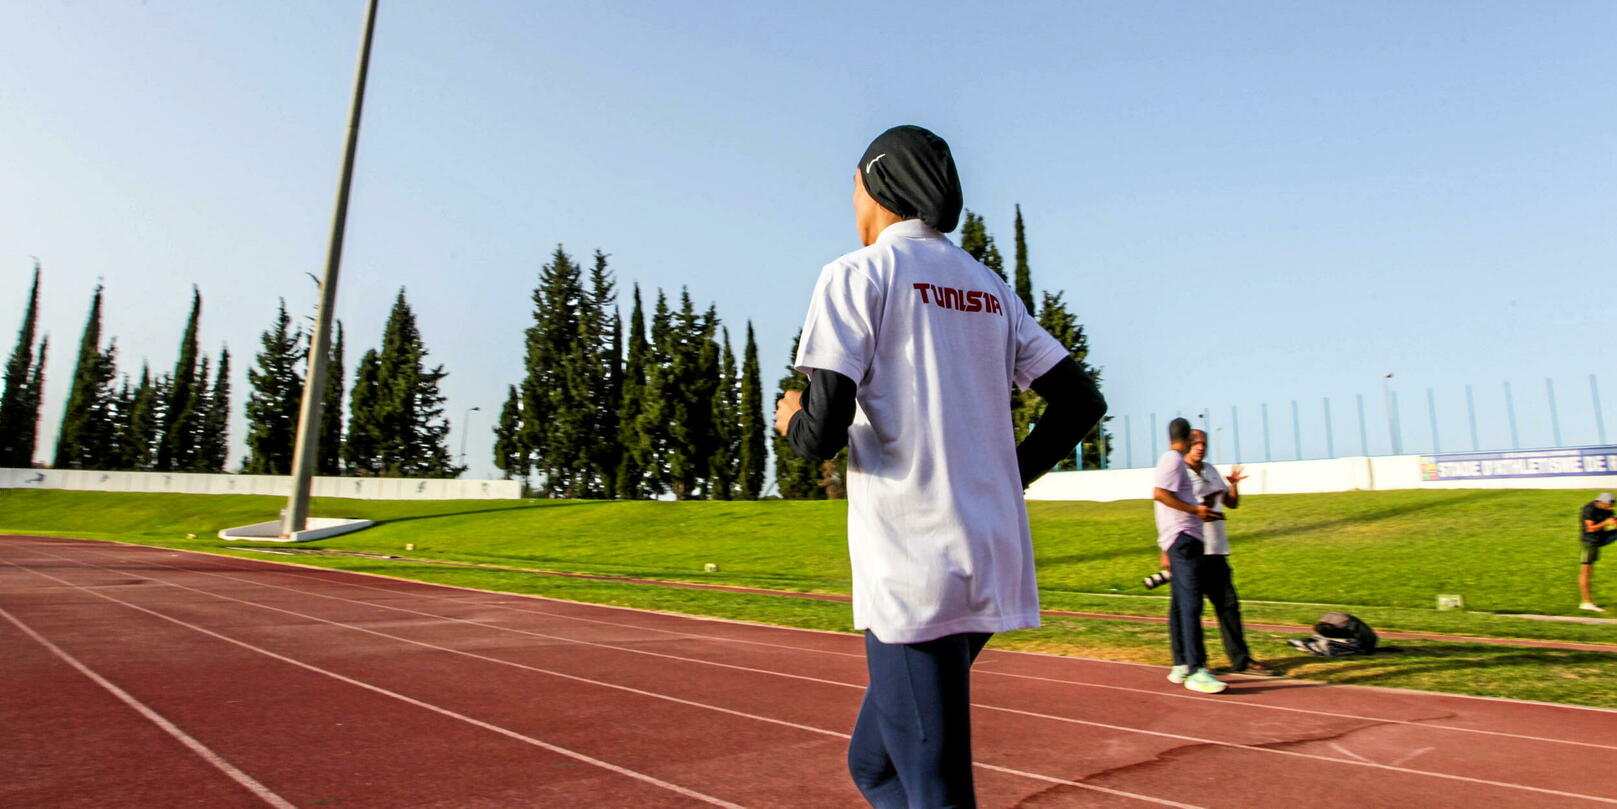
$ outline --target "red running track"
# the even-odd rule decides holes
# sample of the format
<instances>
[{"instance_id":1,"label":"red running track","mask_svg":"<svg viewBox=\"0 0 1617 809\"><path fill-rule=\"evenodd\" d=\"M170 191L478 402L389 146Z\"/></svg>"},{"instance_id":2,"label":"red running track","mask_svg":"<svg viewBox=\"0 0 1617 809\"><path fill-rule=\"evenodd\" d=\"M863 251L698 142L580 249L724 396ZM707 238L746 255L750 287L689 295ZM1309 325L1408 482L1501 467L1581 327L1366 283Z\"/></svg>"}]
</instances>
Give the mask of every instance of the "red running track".
<instances>
[{"instance_id":1,"label":"red running track","mask_svg":"<svg viewBox=\"0 0 1617 809\"><path fill-rule=\"evenodd\" d=\"M844 769L843 751L865 679L858 636L779 628L478 591L254 560L79 540L0 538L0 806L37 807L634 807L862 807ZM1617 804L1617 711L1286 681L1243 680L1214 698L1166 684L1158 667L989 650L974 669L974 725L978 791L984 807L1591 807Z\"/></svg>"}]
</instances>

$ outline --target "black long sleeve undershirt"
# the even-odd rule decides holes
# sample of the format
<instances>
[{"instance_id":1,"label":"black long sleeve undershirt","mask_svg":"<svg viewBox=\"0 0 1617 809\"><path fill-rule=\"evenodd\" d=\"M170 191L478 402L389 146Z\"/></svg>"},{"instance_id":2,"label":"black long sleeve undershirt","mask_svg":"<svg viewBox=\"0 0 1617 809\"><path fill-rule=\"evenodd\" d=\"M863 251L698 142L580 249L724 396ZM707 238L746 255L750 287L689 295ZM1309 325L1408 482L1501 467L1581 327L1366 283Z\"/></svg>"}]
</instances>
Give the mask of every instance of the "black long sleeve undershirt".
<instances>
[{"instance_id":1,"label":"black long sleeve undershirt","mask_svg":"<svg viewBox=\"0 0 1617 809\"><path fill-rule=\"evenodd\" d=\"M811 369L809 387L802 392L801 403L802 409L790 419L786 436L791 449L799 456L813 460L831 459L848 443L848 428L855 416L857 385L851 379L835 371Z\"/></svg>"},{"instance_id":2,"label":"black long sleeve undershirt","mask_svg":"<svg viewBox=\"0 0 1617 809\"><path fill-rule=\"evenodd\" d=\"M1068 356L1034 381L1031 388L1048 402L1044 414L1029 434L1017 447L1018 468L1021 484L1025 488L1067 456L1099 421L1106 411L1106 403L1091 379ZM851 379L834 371L812 369L809 386L802 394L802 410L793 416L787 430L788 444L797 455L812 459L829 459L847 445L847 432L855 414L857 386Z\"/></svg>"},{"instance_id":3,"label":"black long sleeve undershirt","mask_svg":"<svg viewBox=\"0 0 1617 809\"><path fill-rule=\"evenodd\" d=\"M1018 466L1023 488L1046 473L1076 448L1078 444L1104 416L1107 405L1092 379L1083 373L1069 356L1031 383L1033 391L1046 401L1046 408L1033 429L1017 447Z\"/></svg>"}]
</instances>

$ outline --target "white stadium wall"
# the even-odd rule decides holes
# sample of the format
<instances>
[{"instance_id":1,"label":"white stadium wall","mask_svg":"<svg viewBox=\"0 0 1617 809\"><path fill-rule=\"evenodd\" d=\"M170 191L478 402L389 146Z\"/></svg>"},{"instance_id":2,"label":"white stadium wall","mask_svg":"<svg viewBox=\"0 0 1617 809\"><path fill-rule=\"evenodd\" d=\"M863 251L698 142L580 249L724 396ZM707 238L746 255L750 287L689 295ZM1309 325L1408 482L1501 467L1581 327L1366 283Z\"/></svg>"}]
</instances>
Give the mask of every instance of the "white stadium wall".
<instances>
[{"instance_id":1,"label":"white stadium wall","mask_svg":"<svg viewBox=\"0 0 1617 809\"><path fill-rule=\"evenodd\" d=\"M1433 456L1406 455L1242 464L1248 479L1240 484L1242 494L1281 494L1408 489L1585 489L1595 491L1617 490L1617 446L1487 453L1458 453ZM1028 488L1027 500L1070 500L1109 501L1151 498L1153 468L1050 473ZM1517 464L1506 471L1524 474L1489 474L1501 471L1484 464ZM1583 464L1600 471L1595 474L1569 474L1565 470L1582 468ZM1230 464L1217 464L1225 472Z\"/></svg>"},{"instance_id":2,"label":"white stadium wall","mask_svg":"<svg viewBox=\"0 0 1617 809\"><path fill-rule=\"evenodd\" d=\"M290 476L133 472L0 468L0 488L24 488L119 492L156 492L202 494L229 494L291 496ZM520 499L520 483L509 480L488 480L315 477L312 482L312 496L372 500Z\"/></svg>"}]
</instances>

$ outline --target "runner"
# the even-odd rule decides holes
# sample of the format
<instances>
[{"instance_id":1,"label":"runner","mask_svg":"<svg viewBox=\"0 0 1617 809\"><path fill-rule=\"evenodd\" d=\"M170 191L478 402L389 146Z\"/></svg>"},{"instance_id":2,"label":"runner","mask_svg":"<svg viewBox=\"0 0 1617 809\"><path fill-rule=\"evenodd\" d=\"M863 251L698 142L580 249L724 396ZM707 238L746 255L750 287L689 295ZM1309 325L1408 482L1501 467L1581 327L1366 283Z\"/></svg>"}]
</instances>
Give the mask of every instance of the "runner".
<instances>
[{"instance_id":1,"label":"runner","mask_svg":"<svg viewBox=\"0 0 1617 809\"><path fill-rule=\"evenodd\" d=\"M1613 515L1613 494L1605 491L1581 509L1581 529L1580 536L1582 547L1579 582L1581 601L1579 608L1586 611L1601 612L1607 611L1593 602L1591 591L1592 568L1600 556L1600 549L1617 539L1617 516Z\"/></svg>"},{"instance_id":2,"label":"runner","mask_svg":"<svg viewBox=\"0 0 1617 809\"><path fill-rule=\"evenodd\" d=\"M941 235L955 229L963 202L949 145L924 128L902 125L877 136L856 167L853 194L858 233L864 246L824 266L810 302L795 367L811 379L803 393L789 392L778 403L775 426L801 456L826 460L848 445L849 538L855 627L865 630L869 682L850 742L848 762L855 783L873 807L974 807L969 706L969 668L992 633L1039 625L1037 590L1023 489L1069 453L1105 412L1103 398L1061 345L1038 325L1004 281ZM1049 403L1044 415L1021 445L1015 445L1008 395L1012 384L1032 389Z\"/></svg>"}]
</instances>

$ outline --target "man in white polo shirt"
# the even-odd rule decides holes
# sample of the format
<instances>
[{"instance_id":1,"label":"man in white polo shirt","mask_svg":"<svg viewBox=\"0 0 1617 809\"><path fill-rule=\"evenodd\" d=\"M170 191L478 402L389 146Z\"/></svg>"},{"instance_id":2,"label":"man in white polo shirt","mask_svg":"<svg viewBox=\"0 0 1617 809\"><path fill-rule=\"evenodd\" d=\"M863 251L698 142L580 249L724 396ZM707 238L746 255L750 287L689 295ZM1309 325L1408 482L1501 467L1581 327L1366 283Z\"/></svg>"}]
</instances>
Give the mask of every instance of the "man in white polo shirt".
<instances>
[{"instance_id":1,"label":"man in white polo shirt","mask_svg":"<svg viewBox=\"0 0 1617 809\"><path fill-rule=\"evenodd\" d=\"M855 627L865 630L869 683L850 743L849 770L865 798L878 809L975 806L970 742L969 669L991 633L1039 625L1038 600L1023 489L1073 449L1104 412L1105 402L1062 345L1043 330L1004 281L942 235L956 226L963 199L948 144L926 129L906 125L886 131L870 145L855 171L854 204L862 247L823 267L811 300L795 363L811 379L805 392L785 394L777 408L776 427L799 455L825 459L848 447L849 542ZM1015 444L1008 396L1013 385L1038 392L1049 405L1022 445Z\"/></svg>"},{"instance_id":2,"label":"man in white polo shirt","mask_svg":"<svg viewBox=\"0 0 1617 809\"><path fill-rule=\"evenodd\" d=\"M1159 458L1154 471L1154 508L1158 537L1157 544L1171 572L1172 628L1170 639L1175 663L1168 678L1171 682L1184 684L1187 689L1203 693L1219 693L1228 686L1208 672L1201 619L1203 594L1198 577L1200 561L1205 551L1203 524L1222 517L1208 506L1198 503L1184 457L1189 448L1190 426L1187 420L1175 417L1168 425L1170 448Z\"/></svg>"}]
</instances>

